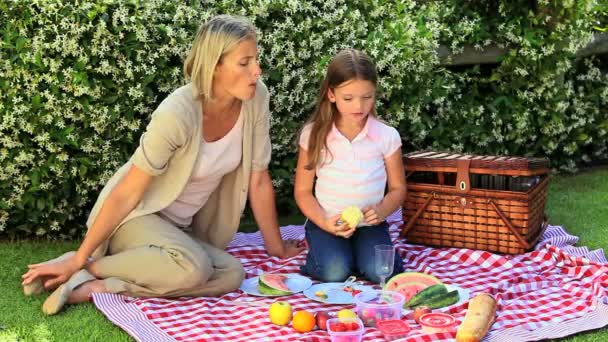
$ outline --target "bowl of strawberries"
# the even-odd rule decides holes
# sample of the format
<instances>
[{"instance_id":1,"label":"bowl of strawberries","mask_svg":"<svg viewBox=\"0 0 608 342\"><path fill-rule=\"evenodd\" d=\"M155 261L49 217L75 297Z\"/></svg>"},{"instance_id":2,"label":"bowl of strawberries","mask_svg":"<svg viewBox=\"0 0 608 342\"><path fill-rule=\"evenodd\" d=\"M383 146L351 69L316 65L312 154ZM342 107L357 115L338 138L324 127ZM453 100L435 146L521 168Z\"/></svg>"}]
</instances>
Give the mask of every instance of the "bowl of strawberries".
<instances>
[{"instance_id":1,"label":"bowl of strawberries","mask_svg":"<svg viewBox=\"0 0 608 342\"><path fill-rule=\"evenodd\" d=\"M358 318L332 318L327 321L327 330L331 338L331 342L361 342L364 332L364 327L362 321Z\"/></svg>"}]
</instances>

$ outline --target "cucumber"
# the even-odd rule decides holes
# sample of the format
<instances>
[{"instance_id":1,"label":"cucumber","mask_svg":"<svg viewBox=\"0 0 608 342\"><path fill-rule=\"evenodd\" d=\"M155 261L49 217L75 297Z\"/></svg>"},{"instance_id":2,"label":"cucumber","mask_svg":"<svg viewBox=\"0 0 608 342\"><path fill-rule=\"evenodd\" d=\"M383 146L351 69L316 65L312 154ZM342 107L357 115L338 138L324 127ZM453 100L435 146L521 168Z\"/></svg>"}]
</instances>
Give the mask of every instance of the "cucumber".
<instances>
[{"instance_id":1,"label":"cucumber","mask_svg":"<svg viewBox=\"0 0 608 342\"><path fill-rule=\"evenodd\" d=\"M436 309L445 307L453 304L459 301L459 297L458 290L455 290L429 298L418 304L417 306L426 306L432 309Z\"/></svg>"},{"instance_id":2,"label":"cucumber","mask_svg":"<svg viewBox=\"0 0 608 342\"><path fill-rule=\"evenodd\" d=\"M447 293L447 289L444 284L438 284L427 287L420 292L413 296L404 306L412 308L418 306L423 302L437 296Z\"/></svg>"}]
</instances>

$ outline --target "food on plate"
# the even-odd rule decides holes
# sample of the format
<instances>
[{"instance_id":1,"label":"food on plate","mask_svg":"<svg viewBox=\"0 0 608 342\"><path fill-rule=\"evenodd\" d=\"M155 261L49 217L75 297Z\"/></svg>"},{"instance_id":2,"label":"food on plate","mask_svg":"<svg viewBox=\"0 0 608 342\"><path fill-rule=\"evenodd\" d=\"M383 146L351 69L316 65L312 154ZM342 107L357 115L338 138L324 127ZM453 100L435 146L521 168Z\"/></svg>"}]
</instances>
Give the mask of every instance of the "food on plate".
<instances>
[{"instance_id":1,"label":"food on plate","mask_svg":"<svg viewBox=\"0 0 608 342\"><path fill-rule=\"evenodd\" d=\"M441 284L440 280L434 276L423 273L415 272L403 272L392 277L385 285L384 290L400 292L405 298L406 303L415 295L430 286L434 285Z\"/></svg>"},{"instance_id":2,"label":"food on plate","mask_svg":"<svg viewBox=\"0 0 608 342\"><path fill-rule=\"evenodd\" d=\"M325 291L320 290L315 292L315 296L316 296L322 299L322 300L326 300L328 297L328 296Z\"/></svg>"},{"instance_id":3,"label":"food on plate","mask_svg":"<svg viewBox=\"0 0 608 342\"><path fill-rule=\"evenodd\" d=\"M436 284L428 287L419 292L413 296L406 302L404 306L410 308L414 308L419 305L420 305L425 301L433 297L448 293L446 286L443 284Z\"/></svg>"},{"instance_id":4,"label":"food on plate","mask_svg":"<svg viewBox=\"0 0 608 342\"><path fill-rule=\"evenodd\" d=\"M363 214L359 208L355 206L349 206L344 209L341 214L341 220L342 220L347 223L350 228L356 228L363 218Z\"/></svg>"},{"instance_id":5,"label":"food on plate","mask_svg":"<svg viewBox=\"0 0 608 342\"><path fill-rule=\"evenodd\" d=\"M415 308L413 314L413 319L418 323L421 316L428 313L431 313L432 311L429 307L425 306L419 306Z\"/></svg>"},{"instance_id":6,"label":"food on plate","mask_svg":"<svg viewBox=\"0 0 608 342\"><path fill-rule=\"evenodd\" d=\"M466 314L462 323L457 330L456 339L457 342L480 342L489 330L494 321L496 313L496 301L493 296L486 294L478 294L470 300Z\"/></svg>"},{"instance_id":7,"label":"food on plate","mask_svg":"<svg viewBox=\"0 0 608 342\"><path fill-rule=\"evenodd\" d=\"M292 321L292 325L295 330L302 333L309 332L313 330L316 324L316 320L314 315L310 312L305 310L301 310L294 313Z\"/></svg>"},{"instance_id":8,"label":"food on plate","mask_svg":"<svg viewBox=\"0 0 608 342\"><path fill-rule=\"evenodd\" d=\"M436 333L447 332L452 331L457 323L456 319L451 315L443 313L435 313L431 312L433 313L428 313L421 316L418 323L421 325L423 332L428 333Z\"/></svg>"},{"instance_id":9,"label":"food on plate","mask_svg":"<svg viewBox=\"0 0 608 342\"><path fill-rule=\"evenodd\" d=\"M292 310L291 306L288 302L282 301L277 301L270 305L269 310L269 315L270 321L274 324L282 326L287 325L290 321L292 317Z\"/></svg>"},{"instance_id":10,"label":"food on plate","mask_svg":"<svg viewBox=\"0 0 608 342\"><path fill-rule=\"evenodd\" d=\"M258 290L261 294L270 295L288 295L294 293L289 290L288 286L286 285L287 275L281 274L264 274L259 276L258 286Z\"/></svg>"},{"instance_id":11,"label":"food on plate","mask_svg":"<svg viewBox=\"0 0 608 342\"><path fill-rule=\"evenodd\" d=\"M331 317L329 313L330 312L322 311L318 311L315 316L317 327L322 330L327 330L327 322Z\"/></svg>"},{"instance_id":12,"label":"food on plate","mask_svg":"<svg viewBox=\"0 0 608 342\"><path fill-rule=\"evenodd\" d=\"M359 293L363 292L362 291L354 288L351 286L345 286L343 289L344 292L346 292L350 293L353 297Z\"/></svg>"}]
</instances>

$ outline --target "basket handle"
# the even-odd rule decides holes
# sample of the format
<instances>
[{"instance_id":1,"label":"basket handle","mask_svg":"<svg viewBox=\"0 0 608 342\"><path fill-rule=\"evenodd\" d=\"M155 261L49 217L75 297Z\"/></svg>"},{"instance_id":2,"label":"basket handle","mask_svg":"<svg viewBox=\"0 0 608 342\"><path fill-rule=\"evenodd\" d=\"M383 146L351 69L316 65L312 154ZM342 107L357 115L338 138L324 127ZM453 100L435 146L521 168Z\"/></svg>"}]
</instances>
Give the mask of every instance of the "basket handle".
<instances>
[{"instance_id":1,"label":"basket handle","mask_svg":"<svg viewBox=\"0 0 608 342\"><path fill-rule=\"evenodd\" d=\"M435 192L432 192L424 203L417 211L413 217L408 221L406 227L402 228L400 234L400 238L403 238L407 233L414 225L418 218L424 211L427 207L431 201L436 196Z\"/></svg>"},{"instance_id":2,"label":"basket handle","mask_svg":"<svg viewBox=\"0 0 608 342\"><path fill-rule=\"evenodd\" d=\"M457 190L463 193L468 193L470 190L470 176L469 171L471 160L469 159L457 159L457 169L456 186Z\"/></svg>"},{"instance_id":3,"label":"basket handle","mask_svg":"<svg viewBox=\"0 0 608 342\"><path fill-rule=\"evenodd\" d=\"M528 250L532 247L531 246L519 233L512 224L509 219L499 208L492 200L489 200L489 204L493 207L498 214L511 232L513 233L520 244L522 246L527 250Z\"/></svg>"}]
</instances>

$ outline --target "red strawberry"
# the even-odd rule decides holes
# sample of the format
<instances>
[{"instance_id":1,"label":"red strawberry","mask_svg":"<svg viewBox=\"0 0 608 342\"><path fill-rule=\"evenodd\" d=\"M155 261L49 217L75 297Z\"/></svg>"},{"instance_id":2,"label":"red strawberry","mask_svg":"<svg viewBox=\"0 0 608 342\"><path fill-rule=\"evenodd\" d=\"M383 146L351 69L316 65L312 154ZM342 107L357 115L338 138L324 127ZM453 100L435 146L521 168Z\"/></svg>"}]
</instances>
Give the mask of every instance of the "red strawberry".
<instances>
[{"instance_id":1,"label":"red strawberry","mask_svg":"<svg viewBox=\"0 0 608 342\"><path fill-rule=\"evenodd\" d=\"M347 331L355 331L359 329L359 326L357 322L347 322L349 323L345 323L345 327L347 327Z\"/></svg>"},{"instance_id":2,"label":"red strawberry","mask_svg":"<svg viewBox=\"0 0 608 342\"><path fill-rule=\"evenodd\" d=\"M342 332L347 331L345 325L346 324L339 322L341 323L337 323L332 330L333 331L338 332Z\"/></svg>"}]
</instances>

